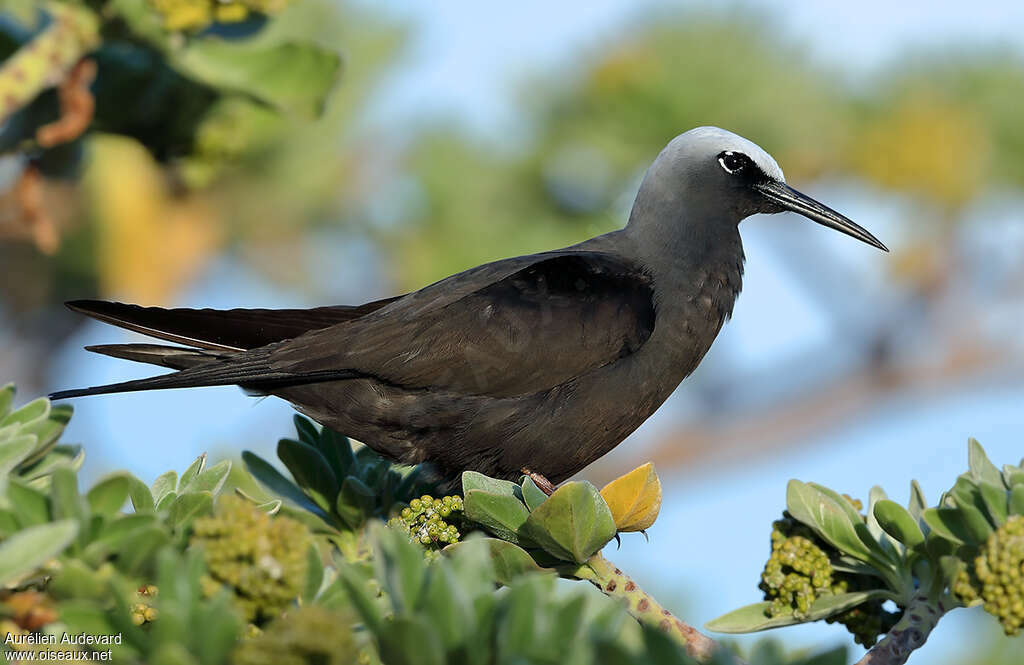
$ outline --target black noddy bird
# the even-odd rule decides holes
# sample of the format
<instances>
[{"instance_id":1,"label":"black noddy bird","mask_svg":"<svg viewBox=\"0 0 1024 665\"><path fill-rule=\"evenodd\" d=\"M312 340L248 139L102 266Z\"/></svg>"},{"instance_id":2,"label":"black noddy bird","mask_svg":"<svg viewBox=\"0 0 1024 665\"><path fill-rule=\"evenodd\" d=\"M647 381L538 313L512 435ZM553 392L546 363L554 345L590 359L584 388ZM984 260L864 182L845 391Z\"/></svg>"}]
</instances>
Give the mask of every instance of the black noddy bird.
<instances>
[{"instance_id":1,"label":"black noddy bird","mask_svg":"<svg viewBox=\"0 0 1024 665\"><path fill-rule=\"evenodd\" d=\"M848 218L790 187L774 158L749 140L715 127L699 127L675 137L647 169L625 227L566 248L496 261L466 270L411 293L355 306L332 306L309 309L167 309L90 300L69 302L69 308L102 321L180 345L126 344L87 347L90 351L179 370L150 378L54 393L54 399L143 390L238 385L253 393L282 397L304 414L400 463L430 463L447 478L468 469L506 480L529 474L549 489L610 451L649 417L699 364L731 312L741 286L744 258L738 224L752 214L791 211L886 251L880 240Z\"/></svg>"}]
</instances>

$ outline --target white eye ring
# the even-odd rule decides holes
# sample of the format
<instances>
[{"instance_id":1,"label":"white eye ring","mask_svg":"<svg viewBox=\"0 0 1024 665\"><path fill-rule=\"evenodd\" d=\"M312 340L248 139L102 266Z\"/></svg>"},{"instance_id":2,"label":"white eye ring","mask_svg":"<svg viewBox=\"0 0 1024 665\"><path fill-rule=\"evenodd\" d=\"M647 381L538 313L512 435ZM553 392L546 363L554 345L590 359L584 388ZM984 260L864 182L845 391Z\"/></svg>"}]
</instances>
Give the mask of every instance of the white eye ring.
<instances>
[{"instance_id":1,"label":"white eye ring","mask_svg":"<svg viewBox=\"0 0 1024 665\"><path fill-rule=\"evenodd\" d=\"M743 169L745 165L742 160L738 160L738 165L734 168L730 168L726 163L726 159L734 157L740 154L732 151L728 151L723 153L718 159L718 162L725 171L730 174L734 174Z\"/></svg>"}]
</instances>

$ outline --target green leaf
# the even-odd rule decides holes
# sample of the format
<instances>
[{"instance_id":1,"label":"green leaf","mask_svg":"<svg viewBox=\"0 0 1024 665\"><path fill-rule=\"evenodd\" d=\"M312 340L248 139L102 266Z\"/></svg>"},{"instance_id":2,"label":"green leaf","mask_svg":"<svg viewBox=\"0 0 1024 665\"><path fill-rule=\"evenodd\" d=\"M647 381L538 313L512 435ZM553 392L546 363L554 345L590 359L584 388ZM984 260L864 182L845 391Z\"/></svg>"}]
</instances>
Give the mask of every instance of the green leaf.
<instances>
[{"instance_id":1,"label":"green leaf","mask_svg":"<svg viewBox=\"0 0 1024 665\"><path fill-rule=\"evenodd\" d=\"M210 467L202 470L190 480L186 481L184 475L179 486L179 494L196 491L209 492L214 495L218 494L223 486L231 470L231 460L223 460Z\"/></svg>"},{"instance_id":2,"label":"green leaf","mask_svg":"<svg viewBox=\"0 0 1024 665\"><path fill-rule=\"evenodd\" d=\"M117 513L126 502L131 492L134 477L124 472L118 472L107 476L99 481L88 491L86 498L91 512L95 514L110 515Z\"/></svg>"},{"instance_id":3,"label":"green leaf","mask_svg":"<svg viewBox=\"0 0 1024 665\"><path fill-rule=\"evenodd\" d=\"M311 543L307 551L306 579L301 596L302 600L306 603L312 603L320 589L324 579L324 565L318 548L315 543Z\"/></svg>"},{"instance_id":4,"label":"green leaf","mask_svg":"<svg viewBox=\"0 0 1024 665\"><path fill-rule=\"evenodd\" d=\"M134 514L130 515L124 515L107 522L97 536L85 549L84 557L97 564L110 553L116 551L122 547L124 542L140 530L151 528L157 525L157 517L151 514Z\"/></svg>"},{"instance_id":5,"label":"green leaf","mask_svg":"<svg viewBox=\"0 0 1024 665\"><path fill-rule=\"evenodd\" d=\"M477 615L470 595L453 573L450 562L442 562L437 565L430 566L427 572L426 586L418 610L420 616L428 616L446 651L451 651L464 644L468 633L474 631Z\"/></svg>"},{"instance_id":6,"label":"green leaf","mask_svg":"<svg viewBox=\"0 0 1024 665\"><path fill-rule=\"evenodd\" d=\"M916 480L912 480L911 484L909 506L908 508L911 515L916 521L920 522L924 511L928 506L928 504L922 489Z\"/></svg>"},{"instance_id":7,"label":"green leaf","mask_svg":"<svg viewBox=\"0 0 1024 665\"><path fill-rule=\"evenodd\" d=\"M494 579L501 584L508 586L517 578L524 574L540 572L548 570L538 565L527 551L516 545L507 541L494 538L476 538L448 545L442 550L446 555L453 556L467 548L483 546L487 547L494 572Z\"/></svg>"},{"instance_id":8,"label":"green leaf","mask_svg":"<svg viewBox=\"0 0 1024 665\"><path fill-rule=\"evenodd\" d=\"M979 484L980 497L981 496L986 513L993 524L1000 525L1005 522L1008 515L1008 493L1002 484L996 485L984 481Z\"/></svg>"},{"instance_id":9,"label":"green leaf","mask_svg":"<svg viewBox=\"0 0 1024 665\"><path fill-rule=\"evenodd\" d=\"M129 574L137 574L152 566L154 554L161 548L170 543L170 537L164 529L156 526L134 530L122 541L117 549L117 567Z\"/></svg>"},{"instance_id":10,"label":"green leaf","mask_svg":"<svg viewBox=\"0 0 1024 665\"><path fill-rule=\"evenodd\" d=\"M51 515L49 498L46 494L17 479L12 479L7 489L7 497L23 525L42 524L51 521Z\"/></svg>"},{"instance_id":11,"label":"green leaf","mask_svg":"<svg viewBox=\"0 0 1024 665\"><path fill-rule=\"evenodd\" d=\"M167 524L173 528L183 528L189 524L198 517L208 515L213 509L213 495L209 492L203 491L201 492L191 492L177 496L170 504L167 519Z\"/></svg>"},{"instance_id":12,"label":"green leaf","mask_svg":"<svg viewBox=\"0 0 1024 665\"><path fill-rule=\"evenodd\" d=\"M1002 475L995 465L990 461L980 443L975 438L970 438L968 442L969 462L969 466L971 477L976 483L987 482L994 485L1002 485Z\"/></svg>"},{"instance_id":13,"label":"green leaf","mask_svg":"<svg viewBox=\"0 0 1024 665\"><path fill-rule=\"evenodd\" d=\"M376 635L380 633L384 619L383 614L380 607L371 593L369 586L371 580L370 576L361 574L356 566L349 564L338 568L338 581L344 587L347 596L363 623L369 628L371 633Z\"/></svg>"},{"instance_id":14,"label":"green leaf","mask_svg":"<svg viewBox=\"0 0 1024 665\"><path fill-rule=\"evenodd\" d=\"M11 473L34 449L37 443L35 435L22 435L0 442L0 493L3 493Z\"/></svg>"},{"instance_id":15,"label":"green leaf","mask_svg":"<svg viewBox=\"0 0 1024 665\"><path fill-rule=\"evenodd\" d=\"M151 493L155 504L159 505L167 494L176 490L177 484L177 471L171 470L157 477L154 482L151 489Z\"/></svg>"},{"instance_id":16,"label":"green leaf","mask_svg":"<svg viewBox=\"0 0 1024 665\"><path fill-rule=\"evenodd\" d=\"M22 428L22 433L28 433L36 435L37 439L36 449L22 463L23 469L36 463L50 452L65 429L73 412L73 408L69 403L56 406L52 406L46 418Z\"/></svg>"},{"instance_id":17,"label":"green leaf","mask_svg":"<svg viewBox=\"0 0 1024 665\"><path fill-rule=\"evenodd\" d=\"M371 530L372 539L375 545L375 564L378 580L389 595L396 614L413 611L424 588L425 572L422 549L410 542L405 534L385 527L379 523L374 523Z\"/></svg>"},{"instance_id":18,"label":"green leaf","mask_svg":"<svg viewBox=\"0 0 1024 665\"><path fill-rule=\"evenodd\" d=\"M587 481L574 481L561 485L536 511L530 513L523 527L523 532L551 555L582 564L615 536L616 528L610 509L596 488Z\"/></svg>"},{"instance_id":19,"label":"green leaf","mask_svg":"<svg viewBox=\"0 0 1024 665\"><path fill-rule=\"evenodd\" d=\"M175 488L178 494L182 494L186 491L186 487L193 482L193 481L205 467L207 458L207 454L204 452L197 457L182 474Z\"/></svg>"},{"instance_id":20,"label":"green leaf","mask_svg":"<svg viewBox=\"0 0 1024 665\"><path fill-rule=\"evenodd\" d=\"M884 590L871 590L821 596L812 605L807 615L801 618L797 618L791 614L769 617L767 612L772 603L766 601L749 605L730 612L705 624L707 629L715 632L733 634L757 632L769 629L821 620L850 609L870 600L885 598L890 599L893 594Z\"/></svg>"},{"instance_id":21,"label":"green leaf","mask_svg":"<svg viewBox=\"0 0 1024 665\"><path fill-rule=\"evenodd\" d=\"M474 471L465 471L462 475L462 481L463 495L466 496L471 490L479 490L498 495L513 497L518 499L521 498L521 488L514 482L492 478Z\"/></svg>"},{"instance_id":22,"label":"green leaf","mask_svg":"<svg viewBox=\"0 0 1024 665\"><path fill-rule=\"evenodd\" d=\"M75 472L67 468L58 468L53 472L50 496L54 519L72 518L84 523L87 516L87 507L78 491L77 478Z\"/></svg>"},{"instance_id":23,"label":"green leaf","mask_svg":"<svg viewBox=\"0 0 1024 665\"><path fill-rule=\"evenodd\" d=\"M1009 503L1010 513L1016 515L1024 515L1024 485L1015 485L1010 494L1010 499Z\"/></svg>"},{"instance_id":24,"label":"green leaf","mask_svg":"<svg viewBox=\"0 0 1024 665\"><path fill-rule=\"evenodd\" d=\"M249 471L261 485L271 492L292 502L302 508L316 514L321 517L326 516L323 510L309 499L293 482L285 477L269 463L260 457L249 451L243 451L242 456L243 461Z\"/></svg>"},{"instance_id":25,"label":"green leaf","mask_svg":"<svg viewBox=\"0 0 1024 665\"><path fill-rule=\"evenodd\" d=\"M824 539L839 550L866 562L873 563L870 551L858 536L847 511L852 509L852 505L848 509L828 496L818 488L792 479L787 486L787 510L794 518L808 526Z\"/></svg>"},{"instance_id":26,"label":"green leaf","mask_svg":"<svg viewBox=\"0 0 1024 665\"><path fill-rule=\"evenodd\" d=\"M65 549L74 539L78 532L78 523L73 520L59 520L54 522L27 528L0 543L0 587L13 583L23 576L32 572Z\"/></svg>"},{"instance_id":27,"label":"green leaf","mask_svg":"<svg viewBox=\"0 0 1024 665\"><path fill-rule=\"evenodd\" d=\"M335 475L338 479L342 479L352 471L355 464L355 457L351 441L346 437L324 426L316 445L327 461Z\"/></svg>"},{"instance_id":28,"label":"green leaf","mask_svg":"<svg viewBox=\"0 0 1024 665\"><path fill-rule=\"evenodd\" d=\"M6 415L0 422L0 427L5 427L16 424L23 425L32 421L45 419L50 410L50 403L48 399L40 397L24 405L20 408Z\"/></svg>"},{"instance_id":29,"label":"green leaf","mask_svg":"<svg viewBox=\"0 0 1024 665\"><path fill-rule=\"evenodd\" d=\"M970 541L971 537L967 530L959 510L955 508L941 507L925 509L922 519L929 527L933 533L955 544L963 544Z\"/></svg>"},{"instance_id":30,"label":"green leaf","mask_svg":"<svg viewBox=\"0 0 1024 665\"><path fill-rule=\"evenodd\" d=\"M532 511L539 507L543 502L547 500L548 495L538 488L532 479L525 476L521 488L521 492L525 503L529 510Z\"/></svg>"},{"instance_id":31,"label":"green leaf","mask_svg":"<svg viewBox=\"0 0 1024 665\"><path fill-rule=\"evenodd\" d=\"M356 476L346 476L342 484L341 490L338 494L335 508L338 515L349 528L356 529L364 523L368 517L372 517L375 513L377 498L375 493L369 488Z\"/></svg>"},{"instance_id":32,"label":"green leaf","mask_svg":"<svg viewBox=\"0 0 1024 665\"><path fill-rule=\"evenodd\" d=\"M396 616L388 623L384 632L378 635L381 662L391 665L445 665L445 653L439 637L432 626L424 617L414 615L410 616Z\"/></svg>"},{"instance_id":33,"label":"green leaf","mask_svg":"<svg viewBox=\"0 0 1024 665\"><path fill-rule=\"evenodd\" d=\"M228 41L213 37L192 39L186 47L171 53L173 65L187 75L214 88L242 93L279 109L309 117L319 115L331 90L340 75L341 61L337 53L330 52L311 43L286 42L268 46L253 46L237 40Z\"/></svg>"},{"instance_id":34,"label":"green leaf","mask_svg":"<svg viewBox=\"0 0 1024 665\"><path fill-rule=\"evenodd\" d=\"M918 523L909 512L897 503L887 499L882 499L875 503L873 513L881 527L888 534L909 548L916 548L924 543L924 535Z\"/></svg>"},{"instance_id":35,"label":"green leaf","mask_svg":"<svg viewBox=\"0 0 1024 665\"><path fill-rule=\"evenodd\" d=\"M968 532L970 536L969 544L979 545L985 543L994 530L988 519L981 510L973 506L969 506L965 505L958 508Z\"/></svg>"},{"instance_id":36,"label":"green leaf","mask_svg":"<svg viewBox=\"0 0 1024 665\"><path fill-rule=\"evenodd\" d=\"M510 495L496 494L480 489L471 489L465 493L464 504L464 513L466 518L481 525L492 534L502 539L515 543L521 543L519 531L527 520L530 514L524 504L517 498Z\"/></svg>"},{"instance_id":37,"label":"green leaf","mask_svg":"<svg viewBox=\"0 0 1024 665\"><path fill-rule=\"evenodd\" d=\"M323 510L328 513L335 503L340 487L325 458L316 448L308 444L288 439L283 439L278 442L277 452L278 456L288 469L302 491Z\"/></svg>"},{"instance_id":38,"label":"green leaf","mask_svg":"<svg viewBox=\"0 0 1024 665\"><path fill-rule=\"evenodd\" d=\"M0 389L0 423L9 414L14 397L16 393L16 389L14 383L8 383Z\"/></svg>"},{"instance_id":39,"label":"green leaf","mask_svg":"<svg viewBox=\"0 0 1024 665\"><path fill-rule=\"evenodd\" d=\"M135 476L131 474L129 485L129 495L131 499L133 507L136 513L151 512L155 510L155 505L153 496L149 488L145 483Z\"/></svg>"},{"instance_id":40,"label":"green leaf","mask_svg":"<svg viewBox=\"0 0 1024 665\"><path fill-rule=\"evenodd\" d=\"M315 425L308 419L298 414L293 414L293 420L299 439L299 440L312 446L317 447L320 435Z\"/></svg>"}]
</instances>

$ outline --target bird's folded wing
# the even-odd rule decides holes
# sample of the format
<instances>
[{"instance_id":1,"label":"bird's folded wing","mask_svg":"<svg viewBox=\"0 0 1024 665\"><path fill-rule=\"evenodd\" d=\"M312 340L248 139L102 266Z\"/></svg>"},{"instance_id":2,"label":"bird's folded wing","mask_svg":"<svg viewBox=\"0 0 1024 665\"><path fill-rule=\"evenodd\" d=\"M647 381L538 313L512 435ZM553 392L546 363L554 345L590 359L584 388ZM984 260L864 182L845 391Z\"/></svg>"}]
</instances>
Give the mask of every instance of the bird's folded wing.
<instances>
[{"instance_id":1,"label":"bird's folded wing","mask_svg":"<svg viewBox=\"0 0 1024 665\"><path fill-rule=\"evenodd\" d=\"M600 252L564 251L510 260L524 264L510 273L500 269L501 262L451 277L368 315L334 327L311 332L277 346L268 359L270 373L321 375L331 371L349 371L407 388L441 389L460 393L502 396L531 393L558 385L592 369L604 366L636 351L653 331L655 315L651 279L639 266L623 258Z\"/></svg>"}]
</instances>

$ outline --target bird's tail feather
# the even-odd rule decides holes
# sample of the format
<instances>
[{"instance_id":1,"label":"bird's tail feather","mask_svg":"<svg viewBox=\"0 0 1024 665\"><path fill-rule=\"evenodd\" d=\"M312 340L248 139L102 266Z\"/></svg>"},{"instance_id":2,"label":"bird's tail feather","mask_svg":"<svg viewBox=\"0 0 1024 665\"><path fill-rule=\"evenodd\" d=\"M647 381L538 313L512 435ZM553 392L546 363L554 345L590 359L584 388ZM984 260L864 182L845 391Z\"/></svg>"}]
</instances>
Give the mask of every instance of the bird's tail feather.
<instances>
[{"instance_id":1,"label":"bird's tail feather","mask_svg":"<svg viewBox=\"0 0 1024 665\"><path fill-rule=\"evenodd\" d=\"M94 395L153 390L230 385L239 385L248 390L267 393L270 389L296 385L354 378L360 375L349 370L329 370L299 373L276 370L270 367L262 355L252 357L228 358L210 361L167 374L146 378L86 388L53 392L49 397L54 400ZM141 354L147 358L144 362L155 361L160 352L152 350L153 345L139 345L151 348L145 351L129 351L125 348L134 345L110 345L118 348L105 348L100 352L123 357L127 354ZM189 349L181 349L180 359L186 357Z\"/></svg>"},{"instance_id":2,"label":"bird's tail feather","mask_svg":"<svg viewBox=\"0 0 1024 665\"><path fill-rule=\"evenodd\" d=\"M135 343L131 344L111 344L87 346L86 350L111 357L156 365L178 370L185 369L216 360L230 357L231 352L214 352L195 349L163 345Z\"/></svg>"}]
</instances>

